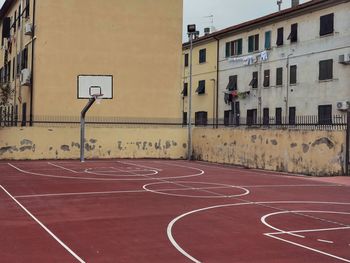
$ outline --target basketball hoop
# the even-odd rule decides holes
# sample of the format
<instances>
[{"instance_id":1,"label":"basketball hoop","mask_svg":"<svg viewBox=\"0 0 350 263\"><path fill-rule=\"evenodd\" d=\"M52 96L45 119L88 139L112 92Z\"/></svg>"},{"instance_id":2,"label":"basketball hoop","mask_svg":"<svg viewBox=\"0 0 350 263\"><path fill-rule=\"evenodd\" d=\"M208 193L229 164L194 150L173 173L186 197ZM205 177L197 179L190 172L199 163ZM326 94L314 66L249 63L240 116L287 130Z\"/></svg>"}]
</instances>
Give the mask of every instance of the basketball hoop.
<instances>
[{"instance_id":1,"label":"basketball hoop","mask_svg":"<svg viewBox=\"0 0 350 263\"><path fill-rule=\"evenodd\" d=\"M94 98L95 98L95 100L96 104L100 105L102 101L103 95L104 94L96 94L91 96Z\"/></svg>"}]
</instances>

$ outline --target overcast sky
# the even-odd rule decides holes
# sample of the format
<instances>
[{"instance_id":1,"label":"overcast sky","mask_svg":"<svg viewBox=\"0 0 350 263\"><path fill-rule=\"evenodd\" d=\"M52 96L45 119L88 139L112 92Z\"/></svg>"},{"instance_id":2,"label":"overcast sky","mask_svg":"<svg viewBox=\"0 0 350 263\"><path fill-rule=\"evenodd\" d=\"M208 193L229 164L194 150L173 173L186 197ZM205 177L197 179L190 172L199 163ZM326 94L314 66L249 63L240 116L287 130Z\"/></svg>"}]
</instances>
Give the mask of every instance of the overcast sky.
<instances>
[{"instance_id":1,"label":"overcast sky","mask_svg":"<svg viewBox=\"0 0 350 263\"><path fill-rule=\"evenodd\" d=\"M200 32L200 35L203 35L203 28L212 26L212 21L211 14L213 17L213 26L218 30L253 19L278 11L277 0L203 0L184 0L183 40L187 41L186 33L188 24L196 24ZM289 8L291 5L291 0L283 0L282 9ZM307 0L300 0L300 4L309 1Z\"/></svg>"}]
</instances>

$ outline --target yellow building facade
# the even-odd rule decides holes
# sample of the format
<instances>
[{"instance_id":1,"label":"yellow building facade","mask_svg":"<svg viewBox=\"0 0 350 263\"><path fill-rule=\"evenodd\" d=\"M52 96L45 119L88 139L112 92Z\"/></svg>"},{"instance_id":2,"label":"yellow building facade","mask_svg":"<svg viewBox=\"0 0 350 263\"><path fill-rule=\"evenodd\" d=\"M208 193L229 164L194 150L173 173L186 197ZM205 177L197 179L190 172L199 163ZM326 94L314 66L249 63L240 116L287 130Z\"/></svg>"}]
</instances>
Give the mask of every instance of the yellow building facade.
<instances>
[{"instance_id":1,"label":"yellow building facade","mask_svg":"<svg viewBox=\"0 0 350 263\"><path fill-rule=\"evenodd\" d=\"M206 41L194 40L192 54L192 99L191 120L197 125L211 125L215 126L217 123L218 104L217 97L218 99L217 78L217 57L218 43L216 39L212 38L208 38L204 40ZM183 116L183 123L188 123L189 94L190 86L190 63L191 65L190 47L190 43L183 43L183 49L182 60L183 70L181 100Z\"/></svg>"},{"instance_id":2,"label":"yellow building facade","mask_svg":"<svg viewBox=\"0 0 350 263\"><path fill-rule=\"evenodd\" d=\"M136 118L178 118L181 111L179 103L175 99L180 85L181 70L182 0L72 0L68 1L46 0L6 0L0 12L2 22L3 44L0 52L2 73L2 86L7 85L12 91L2 110L17 112L20 120L32 124L43 117L50 119L62 116L78 116L87 102L77 98L77 76L82 74L93 75L113 75L113 100L104 100L101 105L92 107L89 115L94 116ZM8 22L11 27L7 33Z\"/></svg>"}]
</instances>

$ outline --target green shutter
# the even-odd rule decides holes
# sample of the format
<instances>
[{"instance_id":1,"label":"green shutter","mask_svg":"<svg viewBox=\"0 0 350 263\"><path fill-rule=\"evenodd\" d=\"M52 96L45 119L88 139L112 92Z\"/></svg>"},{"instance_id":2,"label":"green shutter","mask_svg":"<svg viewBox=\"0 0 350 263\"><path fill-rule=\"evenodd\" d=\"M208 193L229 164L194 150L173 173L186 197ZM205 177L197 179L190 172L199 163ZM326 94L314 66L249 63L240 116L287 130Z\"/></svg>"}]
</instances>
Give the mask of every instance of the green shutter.
<instances>
[{"instance_id":1,"label":"green shutter","mask_svg":"<svg viewBox=\"0 0 350 263\"><path fill-rule=\"evenodd\" d=\"M266 33L265 31L265 49L270 49L271 47L271 31L267 31Z\"/></svg>"},{"instance_id":2,"label":"green shutter","mask_svg":"<svg viewBox=\"0 0 350 263\"><path fill-rule=\"evenodd\" d=\"M248 41L248 52L253 52L254 50L254 36L249 36Z\"/></svg>"},{"instance_id":3,"label":"green shutter","mask_svg":"<svg viewBox=\"0 0 350 263\"><path fill-rule=\"evenodd\" d=\"M229 57L230 57L230 42L226 42L226 50L225 54L227 54L224 56Z\"/></svg>"},{"instance_id":4,"label":"green shutter","mask_svg":"<svg viewBox=\"0 0 350 263\"><path fill-rule=\"evenodd\" d=\"M237 55L241 55L242 54L243 44L243 40L241 39L239 39L237 40L238 44L238 51Z\"/></svg>"}]
</instances>

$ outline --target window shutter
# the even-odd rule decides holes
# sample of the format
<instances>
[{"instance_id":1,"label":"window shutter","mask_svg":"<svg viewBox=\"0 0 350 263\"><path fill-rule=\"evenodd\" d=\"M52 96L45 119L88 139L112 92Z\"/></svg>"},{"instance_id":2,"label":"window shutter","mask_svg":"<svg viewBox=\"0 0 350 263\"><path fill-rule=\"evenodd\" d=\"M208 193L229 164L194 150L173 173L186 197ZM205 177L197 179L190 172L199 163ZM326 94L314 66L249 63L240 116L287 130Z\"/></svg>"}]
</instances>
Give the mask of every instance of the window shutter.
<instances>
[{"instance_id":1,"label":"window shutter","mask_svg":"<svg viewBox=\"0 0 350 263\"><path fill-rule=\"evenodd\" d=\"M231 42L226 42L226 46L225 55L226 57L230 57L230 52Z\"/></svg>"},{"instance_id":2,"label":"window shutter","mask_svg":"<svg viewBox=\"0 0 350 263\"><path fill-rule=\"evenodd\" d=\"M254 36L249 36L248 41L248 52L253 52L254 50Z\"/></svg>"},{"instance_id":3,"label":"window shutter","mask_svg":"<svg viewBox=\"0 0 350 263\"><path fill-rule=\"evenodd\" d=\"M275 117L275 123L278 124L282 124L282 108L276 108Z\"/></svg>"},{"instance_id":4,"label":"window shutter","mask_svg":"<svg viewBox=\"0 0 350 263\"><path fill-rule=\"evenodd\" d=\"M237 55L241 55L242 54L243 46L243 41L244 40L240 39L236 41L238 41L238 50Z\"/></svg>"},{"instance_id":5,"label":"window shutter","mask_svg":"<svg viewBox=\"0 0 350 263\"><path fill-rule=\"evenodd\" d=\"M296 23L291 25L291 31L290 40L293 44L293 42L297 42L298 38L298 24Z\"/></svg>"},{"instance_id":6,"label":"window shutter","mask_svg":"<svg viewBox=\"0 0 350 263\"><path fill-rule=\"evenodd\" d=\"M11 19L10 17L6 17L3 19L2 28L2 38L9 38L10 36Z\"/></svg>"},{"instance_id":7,"label":"window shutter","mask_svg":"<svg viewBox=\"0 0 350 263\"><path fill-rule=\"evenodd\" d=\"M279 46L283 45L284 35L284 29L282 28L278 28L277 33L277 43L276 41L277 46Z\"/></svg>"},{"instance_id":8,"label":"window shutter","mask_svg":"<svg viewBox=\"0 0 350 263\"><path fill-rule=\"evenodd\" d=\"M297 82L297 67L296 65L292 65L291 67L290 65L290 84L296 84Z\"/></svg>"},{"instance_id":9,"label":"window shutter","mask_svg":"<svg viewBox=\"0 0 350 263\"><path fill-rule=\"evenodd\" d=\"M333 79L333 60L331 59L329 60L324 60L319 62L319 80L324 80Z\"/></svg>"},{"instance_id":10,"label":"window shutter","mask_svg":"<svg viewBox=\"0 0 350 263\"><path fill-rule=\"evenodd\" d=\"M265 70L264 73L264 81L263 86L265 87L269 87L270 85L270 70Z\"/></svg>"},{"instance_id":11,"label":"window shutter","mask_svg":"<svg viewBox=\"0 0 350 263\"><path fill-rule=\"evenodd\" d=\"M277 68L276 71L276 85L279 86L283 84L283 68Z\"/></svg>"},{"instance_id":12,"label":"window shutter","mask_svg":"<svg viewBox=\"0 0 350 263\"><path fill-rule=\"evenodd\" d=\"M271 31L267 31L266 33L265 31L265 49L270 49L271 47Z\"/></svg>"},{"instance_id":13,"label":"window shutter","mask_svg":"<svg viewBox=\"0 0 350 263\"><path fill-rule=\"evenodd\" d=\"M290 125L294 125L296 121L296 108L294 107L289 107L289 123Z\"/></svg>"},{"instance_id":14,"label":"window shutter","mask_svg":"<svg viewBox=\"0 0 350 263\"><path fill-rule=\"evenodd\" d=\"M326 15L320 17L320 36L321 36L333 33L334 31L334 13Z\"/></svg>"},{"instance_id":15,"label":"window shutter","mask_svg":"<svg viewBox=\"0 0 350 263\"><path fill-rule=\"evenodd\" d=\"M254 37L254 51L258 51L259 49L259 34L256 34Z\"/></svg>"}]
</instances>

